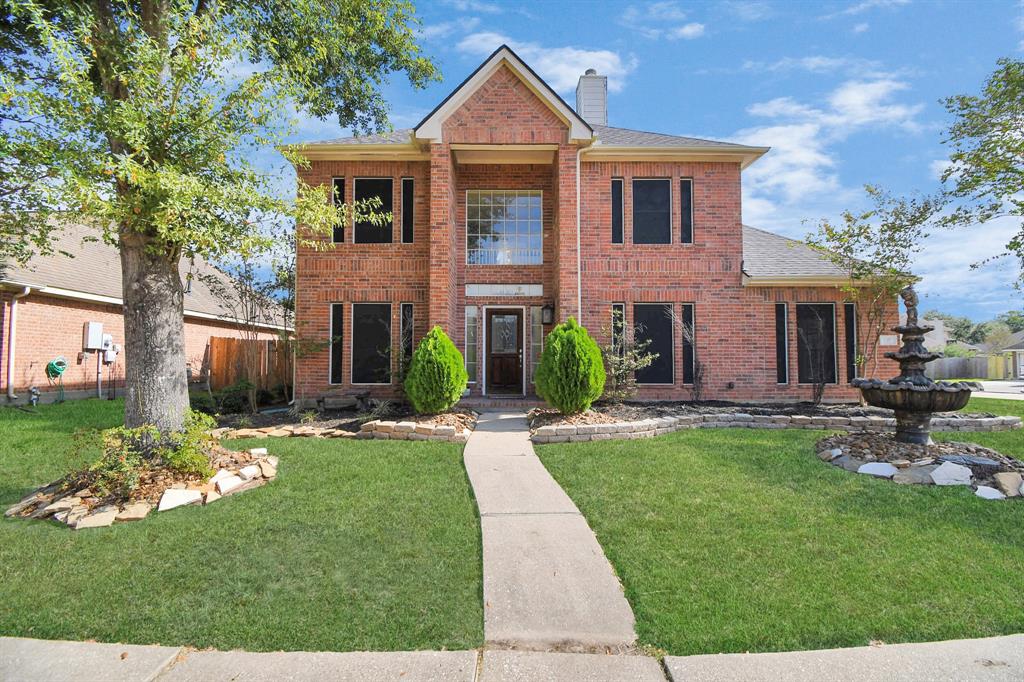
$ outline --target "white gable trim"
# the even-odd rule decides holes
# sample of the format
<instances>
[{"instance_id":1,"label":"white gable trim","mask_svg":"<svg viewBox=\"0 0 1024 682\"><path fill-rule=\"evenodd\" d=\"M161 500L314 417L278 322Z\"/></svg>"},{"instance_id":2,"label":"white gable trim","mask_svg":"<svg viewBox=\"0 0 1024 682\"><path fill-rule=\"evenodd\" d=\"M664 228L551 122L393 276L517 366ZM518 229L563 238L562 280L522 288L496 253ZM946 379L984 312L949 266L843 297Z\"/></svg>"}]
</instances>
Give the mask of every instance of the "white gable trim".
<instances>
[{"instance_id":1,"label":"white gable trim","mask_svg":"<svg viewBox=\"0 0 1024 682\"><path fill-rule=\"evenodd\" d=\"M497 50L435 110L416 127L414 134L415 139L426 142L440 143L444 141L442 129L443 123L459 108L503 65L507 66L530 90L569 126L569 141L589 141L593 139L594 133L581 117L560 99L546 83L541 79L507 46L502 46Z\"/></svg>"}]
</instances>

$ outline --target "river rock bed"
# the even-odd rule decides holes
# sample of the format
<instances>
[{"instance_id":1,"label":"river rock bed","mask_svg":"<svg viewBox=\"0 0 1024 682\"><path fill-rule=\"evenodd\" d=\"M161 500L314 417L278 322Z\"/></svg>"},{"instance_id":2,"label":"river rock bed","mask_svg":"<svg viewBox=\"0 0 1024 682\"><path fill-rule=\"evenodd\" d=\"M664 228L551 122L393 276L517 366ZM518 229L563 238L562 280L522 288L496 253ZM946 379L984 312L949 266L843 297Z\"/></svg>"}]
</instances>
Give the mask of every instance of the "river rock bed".
<instances>
[{"instance_id":1,"label":"river rock bed","mask_svg":"<svg viewBox=\"0 0 1024 682\"><path fill-rule=\"evenodd\" d=\"M5 511L4 516L32 519L51 519L76 530L109 526L115 523L143 520L154 509L163 512L180 506L209 504L223 497L262 486L277 476L278 457L268 456L266 448L256 448L242 452L232 451L215 444L210 453L210 462L215 474L208 479L197 475L183 475L164 466L140 471L138 483L127 496L112 494L103 495L93 490L80 474L73 474L36 490Z\"/></svg>"},{"instance_id":2,"label":"river rock bed","mask_svg":"<svg viewBox=\"0 0 1024 682\"><path fill-rule=\"evenodd\" d=\"M899 484L934 485L970 485L980 498L997 500L1012 498L1024 499L1024 462L976 444L957 442L943 442L926 445L907 444L896 441L892 434L860 432L830 436L817 441L817 456L823 461L848 471L888 479Z\"/></svg>"}]
</instances>

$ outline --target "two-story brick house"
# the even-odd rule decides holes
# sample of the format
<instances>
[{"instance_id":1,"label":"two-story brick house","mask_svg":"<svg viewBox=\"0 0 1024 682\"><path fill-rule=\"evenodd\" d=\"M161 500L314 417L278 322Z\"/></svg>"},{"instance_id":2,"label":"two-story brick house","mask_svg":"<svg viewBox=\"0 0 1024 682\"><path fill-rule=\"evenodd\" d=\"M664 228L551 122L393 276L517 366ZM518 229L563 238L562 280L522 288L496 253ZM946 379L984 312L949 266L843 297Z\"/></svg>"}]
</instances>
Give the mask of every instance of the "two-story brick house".
<instances>
[{"instance_id":1,"label":"two-story brick house","mask_svg":"<svg viewBox=\"0 0 1024 682\"><path fill-rule=\"evenodd\" d=\"M298 249L296 315L299 337L326 343L321 351L304 355L297 362L296 397L302 402L365 393L380 396L396 395L399 358L434 325L440 325L465 355L472 396L533 396L532 376L547 331L572 315L603 342L611 332L614 310L641 329L659 358L639 376L641 398L686 399L702 377L704 398L730 400L807 400L818 375L828 382L827 399L852 399L854 311L841 292L844 274L806 245L742 225L741 172L769 149L607 127L606 79L590 71L580 77L575 111L508 48L502 45L414 129L309 144L304 150L312 165L299 171L305 182L333 186L336 197L347 202L377 196L394 219L389 228L357 223L334 230L332 250Z\"/></svg>"}]
</instances>

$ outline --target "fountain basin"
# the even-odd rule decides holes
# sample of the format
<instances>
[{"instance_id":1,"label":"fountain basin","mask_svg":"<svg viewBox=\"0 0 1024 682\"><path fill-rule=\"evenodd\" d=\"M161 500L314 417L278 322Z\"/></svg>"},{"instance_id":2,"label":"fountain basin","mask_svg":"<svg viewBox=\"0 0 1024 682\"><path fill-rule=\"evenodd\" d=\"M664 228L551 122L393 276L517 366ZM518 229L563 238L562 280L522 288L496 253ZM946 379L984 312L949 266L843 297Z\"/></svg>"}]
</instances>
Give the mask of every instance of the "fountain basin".
<instances>
[{"instance_id":1,"label":"fountain basin","mask_svg":"<svg viewBox=\"0 0 1024 682\"><path fill-rule=\"evenodd\" d=\"M896 439L902 442L921 444L931 444L930 425L932 414L936 412L949 412L962 409L969 401L974 385L966 383L955 383L933 382L926 385L920 385L909 382L897 382L858 378L852 382L861 392L864 398L870 405L893 410L897 421Z\"/></svg>"}]
</instances>

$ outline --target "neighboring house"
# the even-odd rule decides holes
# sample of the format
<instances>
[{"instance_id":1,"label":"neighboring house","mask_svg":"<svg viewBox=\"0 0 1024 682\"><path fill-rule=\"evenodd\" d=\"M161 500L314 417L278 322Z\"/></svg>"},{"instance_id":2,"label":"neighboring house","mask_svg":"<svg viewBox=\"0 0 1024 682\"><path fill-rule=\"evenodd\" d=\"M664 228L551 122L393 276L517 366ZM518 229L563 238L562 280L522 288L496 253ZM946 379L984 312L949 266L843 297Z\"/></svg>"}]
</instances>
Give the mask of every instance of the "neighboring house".
<instances>
[{"instance_id":1,"label":"neighboring house","mask_svg":"<svg viewBox=\"0 0 1024 682\"><path fill-rule=\"evenodd\" d=\"M1024 330L1013 334L1011 343L1007 347L1003 349L1003 352L1011 355L1012 359L1012 377L1024 379Z\"/></svg>"},{"instance_id":2,"label":"neighboring house","mask_svg":"<svg viewBox=\"0 0 1024 682\"><path fill-rule=\"evenodd\" d=\"M640 374L640 398L687 399L702 375L704 398L730 400L790 400L810 398L816 377L828 383L826 399L853 399L853 309L843 298L844 273L804 244L742 225L740 172L769 149L607 126L606 78L590 71L580 77L575 111L508 48L503 45L413 129L308 144L303 148L312 165L297 170L309 184L331 186L345 202L378 196L394 221L386 229L360 223L335 229L332 249L298 248L296 329L300 338L324 344L322 350L304 354L297 361L296 398L308 404L324 396L398 395L399 353L408 352L433 324L441 326L465 355L472 396L533 396L533 377L545 336L555 323L575 316L601 343L609 337L613 310L622 310L628 322L641 326L658 359Z\"/></svg>"},{"instance_id":3,"label":"neighboring house","mask_svg":"<svg viewBox=\"0 0 1024 682\"><path fill-rule=\"evenodd\" d=\"M931 331L925 334L924 344L927 350L941 353L950 342L948 333L944 321L940 319L931 319L921 318L920 323L924 326L930 326L935 328ZM901 325L905 324L906 317L904 313L900 313L899 319Z\"/></svg>"},{"instance_id":4,"label":"neighboring house","mask_svg":"<svg viewBox=\"0 0 1024 682\"><path fill-rule=\"evenodd\" d=\"M43 393L43 401L52 399L55 389L46 376L46 364L61 356L69 365L62 378L69 398L96 395L97 373L100 369L104 396L111 380L120 392L124 378L124 352L100 358L101 353L84 351L84 326L90 322L98 322L114 344L124 347L122 284L120 257L115 248L95 240L98 231L78 225L69 225L57 231L53 255L35 257L25 266L0 263L0 378L8 401L25 402L29 397L29 388L35 386ZM200 277L213 275L230 287L228 276L202 260L194 264L182 263L183 282L190 270L193 276L184 296L185 340L189 377L194 381L205 380L210 337L240 337L238 325ZM276 338L279 326L264 323L264 339Z\"/></svg>"}]
</instances>

